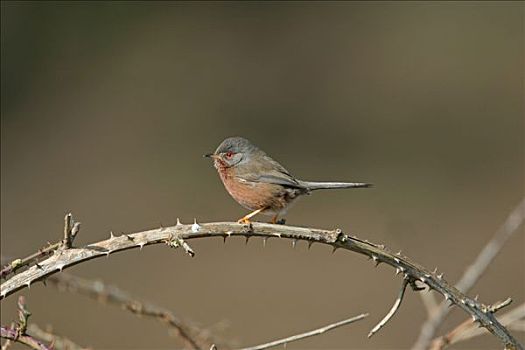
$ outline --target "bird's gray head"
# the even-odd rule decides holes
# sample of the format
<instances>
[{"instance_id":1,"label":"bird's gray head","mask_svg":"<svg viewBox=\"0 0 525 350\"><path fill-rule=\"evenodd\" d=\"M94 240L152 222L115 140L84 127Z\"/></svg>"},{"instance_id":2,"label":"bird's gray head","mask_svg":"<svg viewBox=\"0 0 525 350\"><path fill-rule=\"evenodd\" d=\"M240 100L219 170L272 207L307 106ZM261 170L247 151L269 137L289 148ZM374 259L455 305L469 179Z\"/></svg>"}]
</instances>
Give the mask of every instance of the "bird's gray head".
<instances>
[{"instance_id":1,"label":"bird's gray head","mask_svg":"<svg viewBox=\"0 0 525 350\"><path fill-rule=\"evenodd\" d=\"M258 148L245 138L239 137L230 137L221 142L221 143L213 154L206 154L205 157L210 157L214 159L214 164L216 168L223 167L231 167L236 165L247 159L254 152L258 151Z\"/></svg>"}]
</instances>

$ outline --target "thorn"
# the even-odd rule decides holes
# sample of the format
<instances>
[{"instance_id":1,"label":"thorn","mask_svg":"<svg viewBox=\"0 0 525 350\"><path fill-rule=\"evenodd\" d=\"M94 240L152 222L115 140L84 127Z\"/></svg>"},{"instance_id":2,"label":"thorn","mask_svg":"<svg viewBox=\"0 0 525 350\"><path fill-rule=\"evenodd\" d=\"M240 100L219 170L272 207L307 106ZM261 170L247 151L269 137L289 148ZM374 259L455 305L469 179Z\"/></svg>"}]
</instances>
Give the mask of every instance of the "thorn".
<instances>
[{"instance_id":1,"label":"thorn","mask_svg":"<svg viewBox=\"0 0 525 350\"><path fill-rule=\"evenodd\" d=\"M137 244L138 245L140 250L142 250L142 249L145 244L145 242L142 242Z\"/></svg>"},{"instance_id":2,"label":"thorn","mask_svg":"<svg viewBox=\"0 0 525 350\"><path fill-rule=\"evenodd\" d=\"M29 282L26 282L26 286L27 286L29 290L31 286L31 281L27 281Z\"/></svg>"},{"instance_id":3,"label":"thorn","mask_svg":"<svg viewBox=\"0 0 525 350\"><path fill-rule=\"evenodd\" d=\"M450 295L447 293L445 293L444 296L447 301L450 300Z\"/></svg>"},{"instance_id":4,"label":"thorn","mask_svg":"<svg viewBox=\"0 0 525 350\"><path fill-rule=\"evenodd\" d=\"M475 296L474 299L476 301L478 301L479 295L479 294Z\"/></svg>"},{"instance_id":5,"label":"thorn","mask_svg":"<svg viewBox=\"0 0 525 350\"><path fill-rule=\"evenodd\" d=\"M401 261L397 258L394 258L394 260L398 265L400 262Z\"/></svg>"},{"instance_id":6,"label":"thorn","mask_svg":"<svg viewBox=\"0 0 525 350\"><path fill-rule=\"evenodd\" d=\"M249 235L246 235L245 240L245 245L249 245L248 244L250 237Z\"/></svg>"},{"instance_id":7,"label":"thorn","mask_svg":"<svg viewBox=\"0 0 525 350\"><path fill-rule=\"evenodd\" d=\"M382 261L379 260L375 261L375 267L377 267L381 262Z\"/></svg>"},{"instance_id":8,"label":"thorn","mask_svg":"<svg viewBox=\"0 0 525 350\"><path fill-rule=\"evenodd\" d=\"M465 305L466 304L466 300L465 299L461 299L460 302Z\"/></svg>"},{"instance_id":9,"label":"thorn","mask_svg":"<svg viewBox=\"0 0 525 350\"><path fill-rule=\"evenodd\" d=\"M374 255L372 255L372 258L374 262L377 262L378 261L378 257Z\"/></svg>"},{"instance_id":10,"label":"thorn","mask_svg":"<svg viewBox=\"0 0 525 350\"><path fill-rule=\"evenodd\" d=\"M437 272L437 266L432 272L432 274L436 274Z\"/></svg>"},{"instance_id":11,"label":"thorn","mask_svg":"<svg viewBox=\"0 0 525 350\"><path fill-rule=\"evenodd\" d=\"M268 238L266 237L264 237L263 240L263 247L266 247L266 242Z\"/></svg>"},{"instance_id":12,"label":"thorn","mask_svg":"<svg viewBox=\"0 0 525 350\"><path fill-rule=\"evenodd\" d=\"M404 273L403 276L404 279L408 279L408 277L409 277L407 273Z\"/></svg>"},{"instance_id":13,"label":"thorn","mask_svg":"<svg viewBox=\"0 0 525 350\"><path fill-rule=\"evenodd\" d=\"M293 239L295 240L292 240L292 248L295 248L297 243L297 239Z\"/></svg>"},{"instance_id":14,"label":"thorn","mask_svg":"<svg viewBox=\"0 0 525 350\"><path fill-rule=\"evenodd\" d=\"M314 242L315 241L309 241L308 244L308 249L310 249L312 245Z\"/></svg>"},{"instance_id":15,"label":"thorn","mask_svg":"<svg viewBox=\"0 0 525 350\"><path fill-rule=\"evenodd\" d=\"M379 246L378 244L378 248L382 249L383 251L385 249L385 245L384 244L380 244Z\"/></svg>"},{"instance_id":16,"label":"thorn","mask_svg":"<svg viewBox=\"0 0 525 350\"><path fill-rule=\"evenodd\" d=\"M421 277L420 280L421 282L426 284L427 279L425 277Z\"/></svg>"},{"instance_id":17,"label":"thorn","mask_svg":"<svg viewBox=\"0 0 525 350\"><path fill-rule=\"evenodd\" d=\"M159 230L161 230L161 232L164 228L163 224L162 223L161 221L159 224Z\"/></svg>"},{"instance_id":18,"label":"thorn","mask_svg":"<svg viewBox=\"0 0 525 350\"><path fill-rule=\"evenodd\" d=\"M401 271L401 269L400 268L396 268L396 272L395 272L397 276Z\"/></svg>"},{"instance_id":19,"label":"thorn","mask_svg":"<svg viewBox=\"0 0 525 350\"><path fill-rule=\"evenodd\" d=\"M200 231L201 226L197 223L196 219L194 219L194 223L191 227L191 231L194 233L196 233Z\"/></svg>"},{"instance_id":20,"label":"thorn","mask_svg":"<svg viewBox=\"0 0 525 350\"><path fill-rule=\"evenodd\" d=\"M110 230L110 239L114 239L115 237L112 230L111 232Z\"/></svg>"},{"instance_id":21,"label":"thorn","mask_svg":"<svg viewBox=\"0 0 525 350\"><path fill-rule=\"evenodd\" d=\"M442 273L438 275L437 278L441 280L443 278L444 274L445 273Z\"/></svg>"},{"instance_id":22,"label":"thorn","mask_svg":"<svg viewBox=\"0 0 525 350\"><path fill-rule=\"evenodd\" d=\"M134 241L134 237L133 237L130 235L126 235L127 239L130 241Z\"/></svg>"},{"instance_id":23,"label":"thorn","mask_svg":"<svg viewBox=\"0 0 525 350\"><path fill-rule=\"evenodd\" d=\"M226 243L226 239L230 236L227 235L224 235L223 237L223 241L224 245Z\"/></svg>"},{"instance_id":24,"label":"thorn","mask_svg":"<svg viewBox=\"0 0 525 350\"><path fill-rule=\"evenodd\" d=\"M396 253L397 256L401 256L401 250Z\"/></svg>"},{"instance_id":25,"label":"thorn","mask_svg":"<svg viewBox=\"0 0 525 350\"><path fill-rule=\"evenodd\" d=\"M338 248L337 246L333 246L332 253L333 255L335 252Z\"/></svg>"},{"instance_id":26,"label":"thorn","mask_svg":"<svg viewBox=\"0 0 525 350\"><path fill-rule=\"evenodd\" d=\"M479 320L477 316L476 315L472 315L472 322L477 322Z\"/></svg>"},{"instance_id":27,"label":"thorn","mask_svg":"<svg viewBox=\"0 0 525 350\"><path fill-rule=\"evenodd\" d=\"M40 264L36 263L35 266L41 270L43 270L43 268Z\"/></svg>"},{"instance_id":28,"label":"thorn","mask_svg":"<svg viewBox=\"0 0 525 350\"><path fill-rule=\"evenodd\" d=\"M178 217L176 220L176 226L181 226L182 225Z\"/></svg>"}]
</instances>

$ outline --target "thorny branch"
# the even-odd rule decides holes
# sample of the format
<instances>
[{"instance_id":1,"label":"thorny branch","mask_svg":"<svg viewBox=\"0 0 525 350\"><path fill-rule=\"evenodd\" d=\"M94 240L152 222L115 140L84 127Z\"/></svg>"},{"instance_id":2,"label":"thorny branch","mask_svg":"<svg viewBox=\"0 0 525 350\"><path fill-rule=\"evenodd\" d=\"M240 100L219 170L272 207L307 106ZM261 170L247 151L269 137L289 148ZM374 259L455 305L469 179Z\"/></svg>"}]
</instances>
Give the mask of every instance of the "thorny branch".
<instances>
[{"instance_id":1,"label":"thorny branch","mask_svg":"<svg viewBox=\"0 0 525 350\"><path fill-rule=\"evenodd\" d=\"M473 263L468 267L459 281L454 287L467 294L502 248L506 242L522 224L525 220L525 197L510 214L481 252ZM421 332L412 349L415 350L422 350L428 348L438 329L448 314L450 310L447 306L446 302L442 302L438 309L430 315L421 328Z\"/></svg>"},{"instance_id":2,"label":"thorny branch","mask_svg":"<svg viewBox=\"0 0 525 350\"><path fill-rule=\"evenodd\" d=\"M178 223L173 226L117 236L111 234L109 239L91 244L84 247L61 250L56 250L53 255L40 262L38 266L32 266L12 276L1 285L0 296L4 298L25 287L30 287L33 282L41 280L66 268L91 259L109 255L116 252L176 240L180 243L192 239L214 237L221 237L225 239L230 236L259 237L266 239L274 237L291 239L294 244L298 240L304 240L310 244L320 243L332 246L334 250L341 248L365 255L372 259L376 264L385 263L395 268L397 273L401 272L405 278L425 284L444 296L446 300L462 309L499 339L508 349L524 349L509 332L494 316L489 307L465 295L445 281L442 275L438 275L411 261L400 253L394 254L384 247L343 233L340 229L330 231L326 230L260 223L244 224L226 222L185 225Z\"/></svg>"},{"instance_id":3,"label":"thorny branch","mask_svg":"<svg viewBox=\"0 0 525 350\"><path fill-rule=\"evenodd\" d=\"M99 301L119 305L125 310L137 315L151 317L166 324L175 330L177 334L188 348L193 349L205 349L210 347L212 341L203 338L201 335L203 331L193 326L186 325L170 311L148 302L138 300L126 292L115 286L108 285L98 280L91 280L82 278L65 273L50 276L47 280L49 283L54 285L59 289L86 295Z\"/></svg>"}]
</instances>

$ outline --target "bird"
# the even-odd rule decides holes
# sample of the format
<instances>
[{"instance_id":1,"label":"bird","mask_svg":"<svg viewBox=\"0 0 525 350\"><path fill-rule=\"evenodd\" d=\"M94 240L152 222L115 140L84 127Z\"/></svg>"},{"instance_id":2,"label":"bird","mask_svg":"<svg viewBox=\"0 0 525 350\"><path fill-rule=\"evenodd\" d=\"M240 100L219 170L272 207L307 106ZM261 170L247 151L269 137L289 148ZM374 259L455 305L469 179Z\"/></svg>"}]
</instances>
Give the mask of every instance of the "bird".
<instances>
[{"instance_id":1,"label":"bird","mask_svg":"<svg viewBox=\"0 0 525 350\"><path fill-rule=\"evenodd\" d=\"M251 218L258 214L272 216L271 223L278 223L278 219L284 215L291 205L300 196L307 195L316 190L325 189L366 188L373 185L369 183L353 182L321 182L300 180L291 175L289 171L244 137L228 137L222 141L215 151L204 156L212 159L221 180L229 194L242 206L251 211L236 222L240 223L249 224Z\"/></svg>"}]
</instances>

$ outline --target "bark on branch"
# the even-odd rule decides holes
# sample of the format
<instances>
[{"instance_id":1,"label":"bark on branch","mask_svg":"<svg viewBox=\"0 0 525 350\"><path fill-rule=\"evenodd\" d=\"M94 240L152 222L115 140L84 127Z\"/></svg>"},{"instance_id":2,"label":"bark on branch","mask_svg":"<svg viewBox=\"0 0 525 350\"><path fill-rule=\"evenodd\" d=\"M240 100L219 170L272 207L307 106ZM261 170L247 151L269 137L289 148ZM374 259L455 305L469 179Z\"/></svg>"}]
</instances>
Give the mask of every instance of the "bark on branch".
<instances>
[{"instance_id":1,"label":"bark on branch","mask_svg":"<svg viewBox=\"0 0 525 350\"><path fill-rule=\"evenodd\" d=\"M190 255L195 254L185 241L198 238L243 236L248 239L252 237L292 239L293 244L300 239L311 243L320 243L332 246L334 250L340 248L355 252L367 256L377 264L384 263L391 266L414 286L416 281L424 284L444 296L445 300L457 306L471 315L472 319L497 337L506 348L513 349L524 349L509 332L494 316L490 307L468 297L447 282L442 275L438 275L411 261L400 253L392 253L382 245L374 244L346 234L339 229L333 230L327 230L260 223L244 224L228 222L198 224L196 223L187 225L179 224L173 226L117 236L111 234L109 239L91 244L80 248L60 249L55 250L53 255L7 279L1 286L0 295L2 299L25 287L30 287L33 282L43 280L48 276L69 267L88 260L109 255L113 253L135 248L142 248L147 245L162 243L167 243L173 247L181 247Z\"/></svg>"}]
</instances>

